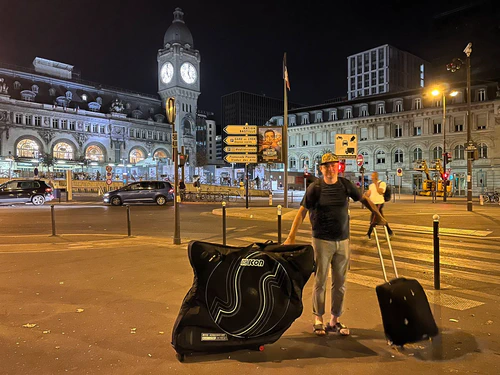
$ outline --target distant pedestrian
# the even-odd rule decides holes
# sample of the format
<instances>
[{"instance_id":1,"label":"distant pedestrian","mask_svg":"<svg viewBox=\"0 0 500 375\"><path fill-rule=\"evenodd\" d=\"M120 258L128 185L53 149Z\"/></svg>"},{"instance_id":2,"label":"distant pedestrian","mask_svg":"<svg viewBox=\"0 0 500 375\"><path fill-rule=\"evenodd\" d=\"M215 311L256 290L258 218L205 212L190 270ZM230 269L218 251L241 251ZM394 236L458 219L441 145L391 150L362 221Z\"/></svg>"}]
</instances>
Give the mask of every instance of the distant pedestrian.
<instances>
[{"instance_id":1,"label":"distant pedestrian","mask_svg":"<svg viewBox=\"0 0 500 375\"><path fill-rule=\"evenodd\" d=\"M378 172L373 172L371 176L372 182L369 186L368 190L366 194L377 207L381 215L383 215L383 207L385 202L384 198L384 194L386 190L387 186L385 182L378 180ZM374 221L374 215L372 211L370 221L370 225L367 234L367 238L371 240L371 234L375 226ZM393 236L394 234L388 224L386 224L387 229L390 236Z\"/></svg>"}]
</instances>

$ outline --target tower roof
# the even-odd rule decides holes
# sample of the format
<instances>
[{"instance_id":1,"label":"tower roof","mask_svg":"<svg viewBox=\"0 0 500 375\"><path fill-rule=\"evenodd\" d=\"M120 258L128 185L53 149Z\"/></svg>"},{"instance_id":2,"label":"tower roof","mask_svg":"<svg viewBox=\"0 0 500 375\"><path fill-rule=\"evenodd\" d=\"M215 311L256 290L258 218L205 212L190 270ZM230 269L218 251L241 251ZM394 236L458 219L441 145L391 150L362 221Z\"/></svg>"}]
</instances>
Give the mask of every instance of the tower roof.
<instances>
[{"instance_id":1,"label":"tower roof","mask_svg":"<svg viewBox=\"0 0 500 375\"><path fill-rule=\"evenodd\" d=\"M193 38L191 33L189 29L185 24L183 18L184 14L180 8L176 8L174 12L173 11L174 17L172 24L168 29L165 34L164 39L164 46L168 43L172 44L174 43L178 43L182 45L189 44L193 48Z\"/></svg>"}]
</instances>

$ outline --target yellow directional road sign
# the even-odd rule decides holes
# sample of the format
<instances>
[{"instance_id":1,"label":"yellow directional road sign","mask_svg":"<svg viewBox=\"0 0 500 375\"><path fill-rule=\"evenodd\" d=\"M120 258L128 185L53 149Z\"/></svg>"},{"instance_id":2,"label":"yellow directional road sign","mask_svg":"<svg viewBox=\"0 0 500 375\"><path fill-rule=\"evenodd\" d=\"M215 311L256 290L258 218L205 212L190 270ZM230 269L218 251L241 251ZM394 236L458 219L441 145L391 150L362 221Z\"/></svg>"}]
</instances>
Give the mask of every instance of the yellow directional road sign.
<instances>
[{"instance_id":1,"label":"yellow directional road sign","mask_svg":"<svg viewBox=\"0 0 500 375\"><path fill-rule=\"evenodd\" d=\"M229 163L257 163L257 155L255 154L229 154L224 157L225 161Z\"/></svg>"},{"instance_id":2,"label":"yellow directional road sign","mask_svg":"<svg viewBox=\"0 0 500 375\"><path fill-rule=\"evenodd\" d=\"M224 128L224 131L228 134L254 135L257 134L257 126L255 125L229 125Z\"/></svg>"},{"instance_id":3,"label":"yellow directional road sign","mask_svg":"<svg viewBox=\"0 0 500 375\"><path fill-rule=\"evenodd\" d=\"M225 143L229 145L257 145L257 137L255 136L229 136L224 139Z\"/></svg>"},{"instance_id":4,"label":"yellow directional road sign","mask_svg":"<svg viewBox=\"0 0 500 375\"><path fill-rule=\"evenodd\" d=\"M224 151L228 153L234 152L235 153L256 153L257 151L257 147L255 146L229 146L224 148Z\"/></svg>"}]
</instances>

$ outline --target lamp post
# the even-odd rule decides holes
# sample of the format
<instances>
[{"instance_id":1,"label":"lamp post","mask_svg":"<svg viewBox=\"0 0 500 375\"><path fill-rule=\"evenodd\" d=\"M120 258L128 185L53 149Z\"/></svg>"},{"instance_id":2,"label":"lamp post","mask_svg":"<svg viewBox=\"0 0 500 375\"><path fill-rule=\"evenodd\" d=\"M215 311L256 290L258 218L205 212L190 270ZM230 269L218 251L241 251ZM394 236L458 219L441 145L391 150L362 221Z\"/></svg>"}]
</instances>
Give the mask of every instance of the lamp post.
<instances>
[{"instance_id":1,"label":"lamp post","mask_svg":"<svg viewBox=\"0 0 500 375\"><path fill-rule=\"evenodd\" d=\"M174 163L174 229L173 244L177 245L181 244L180 235L180 228L179 205L180 196L179 193L179 187L178 164L178 146L177 133L175 128L176 112L176 107L175 98L171 97L167 99L166 106L166 112L169 123L172 125L172 144Z\"/></svg>"},{"instance_id":2,"label":"lamp post","mask_svg":"<svg viewBox=\"0 0 500 375\"><path fill-rule=\"evenodd\" d=\"M472 202L472 160L474 152L476 148L471 138L471 69L470 56L472 52L472 43L468 43L463 52L466 54L466 59L465 66L466 64L467 87L467 140L465 149L467 157L467 211L473 211ZM458 58L454 58L451 63L447 65L447 69L453 73L460 69L464 62Z\"/></svg>"},{"instance_id":3,"label":"lamp post","mask_svg":"<svg viewBox=\"0 0 500 375\"><path fill-rule=\"evenodd\" d=\"M443 202L447 202L447 184L448 184L446 171L447 163L448 157L447 159L446 142L446 96L447 92L445 89L439 90L440 89L435 89L431 92L433 96L437 96L442 95L443 116L442 117L443 141L443 152L442 150L443 157L443 170L444 172L442 177L443 181ZM452 91L448 94L454 98L458 93L458 91Z\"/></svg>"}]
</instances>

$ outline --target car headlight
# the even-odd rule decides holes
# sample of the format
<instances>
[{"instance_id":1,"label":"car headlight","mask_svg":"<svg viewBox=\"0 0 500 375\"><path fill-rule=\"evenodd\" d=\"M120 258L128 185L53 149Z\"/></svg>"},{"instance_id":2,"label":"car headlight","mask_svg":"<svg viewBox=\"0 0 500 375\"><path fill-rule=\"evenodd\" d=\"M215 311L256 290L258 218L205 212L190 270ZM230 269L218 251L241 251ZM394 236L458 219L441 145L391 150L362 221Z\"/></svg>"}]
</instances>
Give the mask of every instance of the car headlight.
<instances>
[{"instance_id":1,"label":"car headlight","mask_svg":"<svg viewBox=\"0 0 500 375\"><path fill-rule=\"evenodd\" d=\"M110 194L109 193L105 193L104 196L105 197L109 197Z\"/></svg>"}]
</instances>

